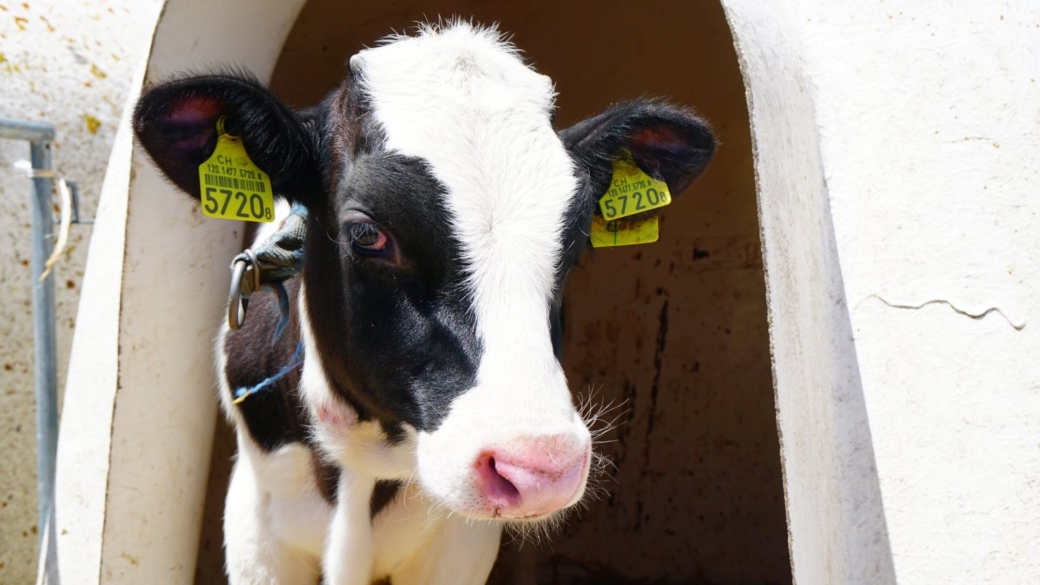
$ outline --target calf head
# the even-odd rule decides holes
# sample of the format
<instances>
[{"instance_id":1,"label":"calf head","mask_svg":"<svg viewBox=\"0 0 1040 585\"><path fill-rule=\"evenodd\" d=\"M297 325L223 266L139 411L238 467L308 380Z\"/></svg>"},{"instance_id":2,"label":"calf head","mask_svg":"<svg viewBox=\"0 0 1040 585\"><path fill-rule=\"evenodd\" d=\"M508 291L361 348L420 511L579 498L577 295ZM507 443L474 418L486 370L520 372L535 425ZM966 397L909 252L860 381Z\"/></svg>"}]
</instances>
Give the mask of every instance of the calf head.
<instances>
[{"instance_id":1,"label":"calf head","mask_svg":"<svg viewBox=\"0 0 1040 585\"><path fill-rule=\"evenodd\" d=\"M213 150L220 116L229 132L240 136L253 161L270 174L276 193L309 209L302 304L306 353L304 392L312 400L319 437L342 430L344 454L364 441L350 429L377 425L382 446L406 453L408 464L380 466L375 457L343 455L344 464L365 467L379 476L416 477L425 492L450 509L475 518L540 519L576 503L584 493L591 457L590 431L575 408L559 359L560 302L567 275L586 247L599 196L608 188L613 160L626 155L678 194L701 172L712 156L715 142L708 128L688 111L651 100L628 102L558 133L552 126L554 90L550 80L532 70L496 32L462 23L394 39L352 57L347 78L318 108L294 114L256 81L237 75L192 77L158 85L143 96L135 114L135 131L146 150L171 181L197 199L197 167ZM330 404L346 405L355 417L329 416Z\"/></svg>"}]
</instances>

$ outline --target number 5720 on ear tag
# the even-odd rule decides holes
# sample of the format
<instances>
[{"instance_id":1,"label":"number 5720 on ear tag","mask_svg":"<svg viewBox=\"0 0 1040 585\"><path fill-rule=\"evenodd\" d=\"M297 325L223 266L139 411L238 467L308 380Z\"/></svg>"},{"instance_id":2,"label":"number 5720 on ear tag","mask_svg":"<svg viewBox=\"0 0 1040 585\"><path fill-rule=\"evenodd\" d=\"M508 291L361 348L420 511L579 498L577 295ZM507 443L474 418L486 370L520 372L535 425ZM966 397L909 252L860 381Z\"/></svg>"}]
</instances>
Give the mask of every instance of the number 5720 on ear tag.
<instances>
[{"instance_id":1,"label":"number 5720 on ear tag","mask_svg":"<svg viewBox=\"0 0 1040 585\"><path fill-rule=\"evenodd\" d=\"M205 216L215 218L259 222L270 222L274 220L274 208L273 193L269 177L256 166L249 157L240 139L225 133L223 116L217 123L218 141L213 153L199 168L199 175L202 211Z\"/></svg>"},{"instance_id":2,"label":"number 5720 on ear tag","mask_svg":"<svg viewBox=\"0 0 1040 585\"><path fill-rule=\"evenodd\" d=\"M610 185L606 193L601 196L599 203L601 214L606 220L615 220L667 206L671 203L671 197L667 184L663 181L654 178L642 171L631 158L630 154L625 157L613 161L613 171Z\"/></svg>"}]
</instances>

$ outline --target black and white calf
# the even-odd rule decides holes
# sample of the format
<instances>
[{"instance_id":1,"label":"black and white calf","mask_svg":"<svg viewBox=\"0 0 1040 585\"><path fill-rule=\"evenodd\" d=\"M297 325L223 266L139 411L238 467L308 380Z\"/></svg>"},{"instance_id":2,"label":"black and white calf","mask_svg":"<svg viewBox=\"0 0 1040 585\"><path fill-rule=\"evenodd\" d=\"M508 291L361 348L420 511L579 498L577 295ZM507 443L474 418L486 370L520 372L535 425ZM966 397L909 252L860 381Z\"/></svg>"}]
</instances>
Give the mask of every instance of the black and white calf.
<instances>
[{"instance_id":1,"label":"black and white calf","mask_svg":"<svg viewBox=\"0 0 1040 585\"><path fill-rule=\"evenodd\" d=\"M294 303L289 328L272 343L279 314L275 300L257 295L244 328L221 334L218 356L223 404L236 426L239 449L227 502L224 534L232 583L297 583L362 584L389 577L393 583L483 583L492 567L504 524L545 522L583 498L592 457L590 432L576 409L559 361L560 305L566 277L588 245L591 220L611 178L612 161L627 151L643 170L665 181L677 195L702 171L714 152L714 138L704 123L685 110L647 99L623 104L560 132L552 128L554 84L525 64L514 47L493 30L457 23L394 38L350 58L348 77L318 108L293 113L257 82L239 75L189 77L150 88L137 106L134 123L138 139L162 171L181 189L198 199L198 167L215 148L217 119L225 115L228 132L240 136L253 161L268 173L279 196L306 207L308 215L303 272L287 286ZM302 346L303 363L272 387L232 406L232 389L256 385L289 365Z\"/></svg>"}]
</instances>

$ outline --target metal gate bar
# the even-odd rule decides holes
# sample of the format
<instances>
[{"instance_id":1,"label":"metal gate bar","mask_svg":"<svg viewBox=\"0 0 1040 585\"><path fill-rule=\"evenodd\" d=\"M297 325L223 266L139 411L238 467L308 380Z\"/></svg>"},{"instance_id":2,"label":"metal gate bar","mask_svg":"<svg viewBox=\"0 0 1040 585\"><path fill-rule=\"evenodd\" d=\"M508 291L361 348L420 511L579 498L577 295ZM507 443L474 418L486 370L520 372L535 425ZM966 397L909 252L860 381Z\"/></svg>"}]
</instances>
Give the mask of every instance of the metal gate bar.
<instances>
[{"instance_id":1,"label":"metal gate bar","mask_svg":"<svg viewBox=\"0 0 1040 585\"><path fill-rule=\"evenodd\" d=\"M34 357L36 411L38 522L40 539L47 533L49 508L53 499L57 437L57 385L54 277L52 273L40 282L40 276L52 251L53 220L52 201L53 178L48 177L32 178L32 192L30 197L32 244L31 270L33 282ZM52 170L51 145L56 134L52 124L14 120L0 118L0 139L24 140L30 142L31 162L33 169Z\"/></svg>"}]
</instances>

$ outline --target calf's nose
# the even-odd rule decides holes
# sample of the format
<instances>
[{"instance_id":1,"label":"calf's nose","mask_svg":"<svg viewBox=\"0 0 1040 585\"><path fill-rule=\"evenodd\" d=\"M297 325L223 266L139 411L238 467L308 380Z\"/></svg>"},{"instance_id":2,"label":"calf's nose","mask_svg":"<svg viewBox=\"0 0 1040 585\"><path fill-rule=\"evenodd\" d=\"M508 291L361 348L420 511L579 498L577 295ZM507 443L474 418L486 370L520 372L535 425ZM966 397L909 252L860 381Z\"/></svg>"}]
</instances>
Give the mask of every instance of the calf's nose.
<instances>
[{"instance_id":1,"label":"calf's nose","mask_svg":"<svg viewBox=\"0 0 1040 585\"><path fill-rule=\"evenodd\" d=\"M487 449L478 458L475 464L476 481L485 507L498 517L509 519L535 518L547 515L573 503L584 487L588 472L591 449L587 443L576 444L571 437L553 435L512 441L505 446Z\"/></svg>"}]
</instances>

